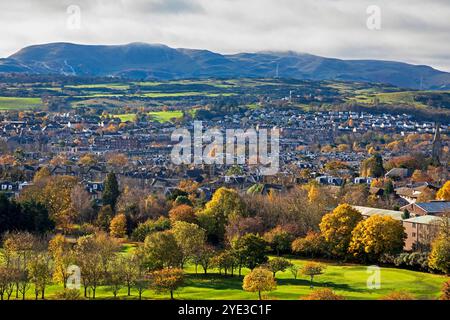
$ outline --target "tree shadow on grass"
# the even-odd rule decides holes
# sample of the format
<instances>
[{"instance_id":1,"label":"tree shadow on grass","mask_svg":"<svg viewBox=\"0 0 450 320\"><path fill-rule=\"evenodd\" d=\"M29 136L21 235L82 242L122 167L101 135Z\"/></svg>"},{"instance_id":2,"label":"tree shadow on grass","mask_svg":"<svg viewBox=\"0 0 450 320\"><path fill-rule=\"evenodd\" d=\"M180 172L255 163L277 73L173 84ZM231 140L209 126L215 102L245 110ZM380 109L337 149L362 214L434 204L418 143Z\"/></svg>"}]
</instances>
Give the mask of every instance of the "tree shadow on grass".
<instances>
[{"instance_id":1,"label":"tree shadow on grass","mask_svg":"<svg viewBox=\"0 0 450 320\"><path fill-rule=\"evenodd\" d=\"M337 283L329 281L325 282L321 282L320 279L314 279L313 284L314 288L330 288L334 290L339 290L351 292L366 292L366 290L355 288L343 283ZM310 281L307 279L276 279L279 286L285 285L296 286L310 287Z\"/></svg>"},{"instance_id":2,"label":"tree shadow on grass","mask_svg":"<svg viewBox=\"0 0 450 320\"><path fill-rule=\"evenodd\" d=\"M242 289L242 283L243 277L235 276L226 276L222 275L222 276L216 274L202 275L189 275L187 278L186 285L199 288L212 289L222 290L227 289Z\"/></svg>"}]
</instances>

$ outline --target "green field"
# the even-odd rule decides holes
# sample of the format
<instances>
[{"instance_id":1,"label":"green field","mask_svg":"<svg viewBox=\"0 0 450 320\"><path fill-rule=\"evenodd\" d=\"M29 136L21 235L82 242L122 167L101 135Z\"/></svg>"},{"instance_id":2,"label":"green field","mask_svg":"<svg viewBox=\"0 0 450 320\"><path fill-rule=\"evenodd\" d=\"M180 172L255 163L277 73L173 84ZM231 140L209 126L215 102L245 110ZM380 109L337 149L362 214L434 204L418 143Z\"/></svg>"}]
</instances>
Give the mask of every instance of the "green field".
<instances>
[{"instance_id":1,"label":"green field","mask_svg":"<svg viewBox=\"0 0 450 320\"><path fill-rule=\"evenodd\" d=\"M41 98L32 98L10 97L0 97L0 110L24 110L38 108L43 106Z\"/></svg>"},{"instance_id":2,"label":"green field","mask_svg":"<svg viewBox=\"0 0 450 320\"><path fill-rule=\"evenodd\" d=\"M369 275L366 271L368 267L359 265L340 265L333 263L324 263L328 266L324 274L316 277L314 281L315 288L321 288L326 287L331 288L337 293L350 300L371 300L378 299L384 295L393 291L406 291L412 294L418 299L438 299L443 284L448 278L444 276L392 268L381 268L381 288L377 290L367 289L366 282ZM186 276L185 286L175 292L175 299L222 300L240 299L245 300L257 300L257 293L250 293L242 290L242 282L243 276L250 271L244 268L242 277L219 275L217 270L210 270L207 275L202 274L202 268L198 269L199 274L195 274L195 268L191 265L185 268ZM288 300L296 300L310 293L309 278L301 275L295 280L290 271L276 273L277 289L265 295L267 299ZM96 299L112 299L113 295L109 287L103 286L97 288ZM143 299L169 299L169 294L157 294L149 289L143 293ZM57 292L62 291L62 285L51 284L46 290L46 299L52 299ZM133 290L131 296L127 297L126 287L122 287L118 299L137 299L137 292ZM290 261L301 267L308 260L294 259ZM27 294L27 299L34 299L32 287ZM131 245L125 245L124 253L133 250Z\"/></svg>"},{"instance_id":3,"label":"green field","mask_svg":"<svg viewBox=\"0 0 450 320\"><path fill-rule=\"evenodd\" d=\"M179 118L183 116L183 115L182 111L156 111L154 112L149 112L148 114L152 116L154 120L155 120L162 123L167 122L174 118ZM136 115L132 113L128 114L124 114L114 115L114 117L118 118L123 122L124 122L131 121L129 122L135 121L135 117Z\"/></svg>"}]
</instances>

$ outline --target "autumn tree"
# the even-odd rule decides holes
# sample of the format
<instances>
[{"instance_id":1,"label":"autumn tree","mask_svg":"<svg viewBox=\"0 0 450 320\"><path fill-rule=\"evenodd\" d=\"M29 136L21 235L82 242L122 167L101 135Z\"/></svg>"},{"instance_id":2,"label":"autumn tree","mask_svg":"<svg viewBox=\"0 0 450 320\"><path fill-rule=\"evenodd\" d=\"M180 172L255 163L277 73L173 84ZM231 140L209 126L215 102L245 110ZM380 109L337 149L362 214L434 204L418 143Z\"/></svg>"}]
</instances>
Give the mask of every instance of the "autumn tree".
<instances>
[{"instance_id":1,"label":"autumn tree","mask_svg":"<svg viewBox=\"0 0 450 320\"><path fill-rule=\"evenodd\" d=\"M298 238L292 242L292 251L297 254L304 256L309 256L312 258L322 255L326 250L323 236L319 233L313 232L309 232L304 238Z\"/></svg>"},{"instance_id":2,"label":"autumn tree","mask_svg":"<svg viewBox=\"0 0 450 320\"><path fill-rule=\"evenodd\" d=\"M328 246L329 251L333 254L339 257L343 257L346 255L352 236L352 232L358 223L362 220L362 216L360 212L356 210L348 204L342 204L336 208L330 213L324 216L320 224L320 230Z\"/></svg>"},{"instance_id":3,"label":"autumn tree","mask_svg":"<svg viewBox=\"0 0 450 320\"><path fill-rule=\"evenodd\" d=\"M152 270L171 267L173 268L181 266L183 259L183 252L172 231L165 231L151 234L146 238L144 244L139 250L142 250L145 257L145 263L148 269Z\"/></svg>"},{"instance_id":4,"label":"autumn tree","mask_svg":"<svg viewBox=\"0 0 450 320\"><path fill-rule=\"evenodd\" d=\"M267 252L268 254L269 248L268 243L261 237L257 235L253 234L248 234L236 240L233 244L233 248L235 251L239 260L239 276L241 273L241 267L247 267L252 270L256 267L265 263L268 261Z\"/></svg>"},{"instance_id":5,"label":"autumn tree","mask_svg":"<svg viewBox=\"0 0 450 320\"><path fill-rule=\"evenodd\" d=\"M289 253L291 248L291 244L294 239L292 235L281 227L277 225L277 227L268 232L264 234L264 238L269 244L273 252L278 256L282 253Z\"/></svg>"},{"instance_id":6,"label":"autumn tree","mask_svg":"<svg viewBox=\"0 0 450 320\"><path fill-rule=\"evenodd\" d=\"M31 258L29 265L30 279L34 286L36 301L39 295L41 296L41 299L45 299L45 290L50 282L52 277L52 273L51 258L47 251L40 251L34 253Z\"/></svg>"},{"instance_id":7,"label":"autumn tree","mask_svg":"<svg viewBox=\"0 0 450 320\"><path fill-rule=\"evenodd\" d=\"M125 215L123 214L119 214L112 219L110 225L110 235L115 238L122 238L126 237L127 229L127 219Z\"/></svg>"},{"instance_id":8,"label":"autumn tree","mask_svg":"<svg viewBox=\"0 0 450 320\"><path fill-rule=\"evenodd\" d=\"M206 242L206 232L201 228L197 225L181 221L178 221L174 223L172 230L174 236L178 244L182 251L183 255L183 259L181 263L181 268L184 264L189 259L194 258L196 254Z\"/></svg>"},{"instance_id":9,"label":"autumn tree","mask_svg":"<svg viewBox=\"0 0 450 320\"><path fill-rule=\"evenodd\" d=\"M230 217L237 216L241 216L245 215L245 206L243 201L239 195L235 190L222 187L215 192L211 200L206 204L205 209L198 214L198 220L200 224L207 232L209 236L220 242L223 241L225 233L225 227L227 224Z\"/></svg>"},{"instance_id":10,"label":"autumn tree","mask_svg":"<svg viewBox=\"0 0 450 320\"><path fill-rule=\"evenodd\" d=\"M364 160L361 165L361 176L368 177L373 177L378 178L383 176L385 172L383 165L383 160L380 154L376 153L373 156L368 159Z\"/></svg>"},{"instance_id":11,"label":"autumn tree","mask_svg":"<svg viewBox=\"0 0 450 320\"><path fill-rule=\"evenodd\" d=\"M222 274L222 270L223 270L225 277L228 273L228 271L232 271L231 272L232 277L234 274L234 269L236 268L237 264L237 259L233 251L231 250L226 250L212 257L211 264L219 270L219 274Z\"/></svg>"},{"instance_id":12,"label":"autumn tree","mask_svg":"<svg viewBox=\"0 0 450 320\"><path fill-rule=\"evenodd\" d=\"M152 281L152 285L156 292L159 293L170 292L170 297L172 301L174 298L173 294L175 290L176 290L184 284L184 273L182 269L172 268L164 268L164 269L153 272L151 276Z\"/></svg>"},{"instance_id":13,"label":"autumn tree","mask_svg":"<svg viewBox=\"0 0 450 320\"><path fill-rule=\"evenodd\" d=\"M96 295L96 290L105 278L107 274L110 263L120 248L119 244L112 238L108 237L106 233L98 233L94 235L84 236L79 238L74 248L75 251L76 263L81 269L81 276L84 287L84 296L87 297L87 290L92 289L92 298L95 299Z\"/></svg>"},{"instance_id":14,"label":"autumn tree","mask_svg":"<svg viewBox=\"0 0 450 320\"><path fill-rule=\"evenodd\" d=\"M111 222L114 216L113 208L109 205L105 205L100 208L100 209L97 215L96 224L100 229L107 232L110 227Z\"/></svg>"},{"instance_id":15,"label":"autumn tree","mask_svg":"<svg viewBox=\"0 0 450 320\"><path fill-rule=\"evenodd\" d=\"M109 261L109 266L107 276L107 281L109 288L113 294L114 298L117 298L118 293L125 283L125 267L126 269L125 263L121 256L117 255Z\"/></svg>"},{"instance_id":16,"label":"autumn tree","mask_svg":"<svg viewBox=\"0 0 450 320\"><path fill-rule=\"evenodd\" d=\"M183 204L178 206L177 206L170 210L169 213L169 217L172 224L173 224L178 221L183 221L189 223L196 223L197 219L193 208L192 207L188 205Z\"/></svg>"},{"instance_id":17,"label":"autumn tree","mask_svg":"<svg viewBox=\"0 0 450 320\"><path fill-rule=\"evenodd\" d=\"M268 270L272 271L274 279L276 277L276 273L281 271L282 272L283 272L293 264L288 260L284 258L278 257L276 257L272 259L268 261L269 262L265 265Z\"/></svg>"},{"instance_id":18,"label":"autumn tree","mask_svg":"<svg viewBox=\"0 0 450 320\"><path fill-rule=\"evenodd\" d=\"M213 260L212 260L216 253L215 249L211 245L205 244L204 243L195 253L195 255L193 259L195 266L196 273L197 273L197 269L199 264L203 269L205 275L207 274L208 270L213 264Z\"/></svg>"},{"instance_id":19,"label":"autumn tree","mask_svg":"<svg viewBox=\"0 0 450 320\"><path fill-rule=\"evenodd\" d=\"M255 268L248 274L244 277L243 284L243 290L250 292L258 292L259 300L262 300L261 292L268 292L276 290L276 282L271 271L261 268Z\"/></svg>"},{"instance_id":20,"label":"autumn tree","mask_svg":"<svg viewBox=\"0 0 450 320\"><path fill-rule=\"evenodd\" d=\"M49 247L48 249L51 255L53 260L54 268L53 278L56 282L63 283L64 289L66 288L68 279L70 275L68 268L75 262L75 258L71 243L62 235L58 234L52 238L49 242Z\"/></svg>"},{"instance_id":21,"label":"autumn tree","mask_svg":"<svg viewBox=\"0 0 450 320\"><path fill-rule=\"evenodd\" d=\"M442 233L432 242L431 252L429 256L428 263L429 267L434 270L437 270L446 274L450 274L450 238Z\"/></svg>"},{"instance_id":22,"label":"autumn tree","mask_svg":"<svg viewBox=\"0 0 450 320\"><path fill-rule=\"evenodd\" d=\"M323 274L324 271L326 267L323 265L319 263L311 262L307 262L302 268L301 270L302 274L310 277L310 288L313 288L313 281L315 276Z\"/></svg>"},{"instance_id":23,"label":"autumn tree","mask_svg":"<svg viewBox=\"0 0 450 320\"><path fill-rule=\"evenodd\" d=\"M350 245L349 250L354 256L370 261L374 261L384 254L395 254L402 251L406 237L402 223L388 216L373 215L367 219L362 221L354 228Z\"/></svg>"},{"instance_id":24,"label":"autumn tree","mask_svg":"<svg viewBox=\"0 0 450 320\"><path fill-rule=\"evenodd\" d=\"M446 182L441 189L437 192L436 197L437 200L450 201L450 180L448 181L446 181Z\"/></svg>"}]
</instances>

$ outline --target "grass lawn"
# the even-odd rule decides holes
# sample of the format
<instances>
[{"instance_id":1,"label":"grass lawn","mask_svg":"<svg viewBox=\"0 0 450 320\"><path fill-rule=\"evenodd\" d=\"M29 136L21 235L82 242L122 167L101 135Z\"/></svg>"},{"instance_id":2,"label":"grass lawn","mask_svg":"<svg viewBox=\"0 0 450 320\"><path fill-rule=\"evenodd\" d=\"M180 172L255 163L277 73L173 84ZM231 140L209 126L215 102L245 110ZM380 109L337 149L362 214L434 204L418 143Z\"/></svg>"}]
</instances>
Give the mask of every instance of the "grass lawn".
<instances>
[{"instance_id":1,"label":"grass lawn","mask_svg":"<svg viewBox=\"0 0 450 320\"><path fill-rule=\"evenodd\" d=\"M41 98L33 98L11 97L0 97L0 110L22 110L38 108L43 106Z\"/></svg>"},{"instance_id":2,"label":"grass lawn","mask_svg":"<svg viewBox=\"0 0 450 320\"><path fill-rule=\"evenodd\" d=\"M174 118L181 118L183 115L182 111L156 111L154 112L149 112L149 113L153 118L155 120L162 123L167 122ZM135 114L131 113L129 114L124 114L114 115L114 117L118 118L123 122L131 121L129 122L135 121Z\"/></svg>"},{"instance_id":3,"label":"grass lawn","mask_svg":"<svg viewBox=\"0 0 450 320\"><path fill-rule=\"evenodd\" d=\"M324 263L328 266L324 274L316 277L314 281L315 288L326 287L332 288L335 292L350 300L369 300L376 299L392 291L403 290L415 295L417 299L435 299L439 297L442 285L448 278L444 276L392 268L381 268L381 290L371 290L367 288L366 282L369 275L365 266L357 265L340 265L333 263ZM206 300L230 300L234 299L251 300L258 299L257 293L250 293L242 290L242 277L220 276L216 270L209 271L209 275L203 275L200 266L198 270L199 274L195 274L195 267L190 265L185 268L186 276L185 286L175 292L175 299ZM296 300L310 293L309 278L301 275L295 280L290 271L276 273L277 289L271 293L265 294L269 299L288 300ZM97 289L96 298L101 299L112 299L113 295L108 287L102 286ZM146 299L169 299L169 294L156 294L151 290L146 290L142 296ZM50 285L46 291L46 299L51 299L57 292L62 290L62 285ZM137 292L133 290L131 298L127 296L125 286L119 293L118 299L137 299ZM307 260L293 258L292 262L301 267ZM125 244L122 250L125 254L133 249L133 245ZM27 299L34 299L32 287L27 294ZM244 269L243 275L247 274L250 270Z\"/></svg>"}]
</instances>

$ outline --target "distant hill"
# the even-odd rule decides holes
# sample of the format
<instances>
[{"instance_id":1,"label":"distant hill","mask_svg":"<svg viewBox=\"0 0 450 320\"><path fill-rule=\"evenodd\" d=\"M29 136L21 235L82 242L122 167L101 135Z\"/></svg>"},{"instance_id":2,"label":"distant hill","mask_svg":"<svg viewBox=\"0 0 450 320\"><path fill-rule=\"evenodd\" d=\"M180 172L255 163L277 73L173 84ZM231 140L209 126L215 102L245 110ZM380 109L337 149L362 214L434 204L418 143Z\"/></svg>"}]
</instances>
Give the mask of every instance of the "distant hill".
<instances>
[{"instance_id":1,"label":"distant hill","mask_svg":"<svg viewBox=\"0 0 450 320\"><path fill-rule=\"evenodd\" d=\"M450 89L450 74L429 67L389 61L367 60L342 60L292 52L265 52L224 55L205 50L175 49L164 45L154 44L134 43L126 45L82 45L66 43L52 43L27 47L7 58L0 60L0 73L59 74L85 76L114 76L135 79L156 79L165 80L195 78L207 78L276 77L297 79L359 81L390 84L401 87L415 89Z\"/></svg>"}]
</instances>

